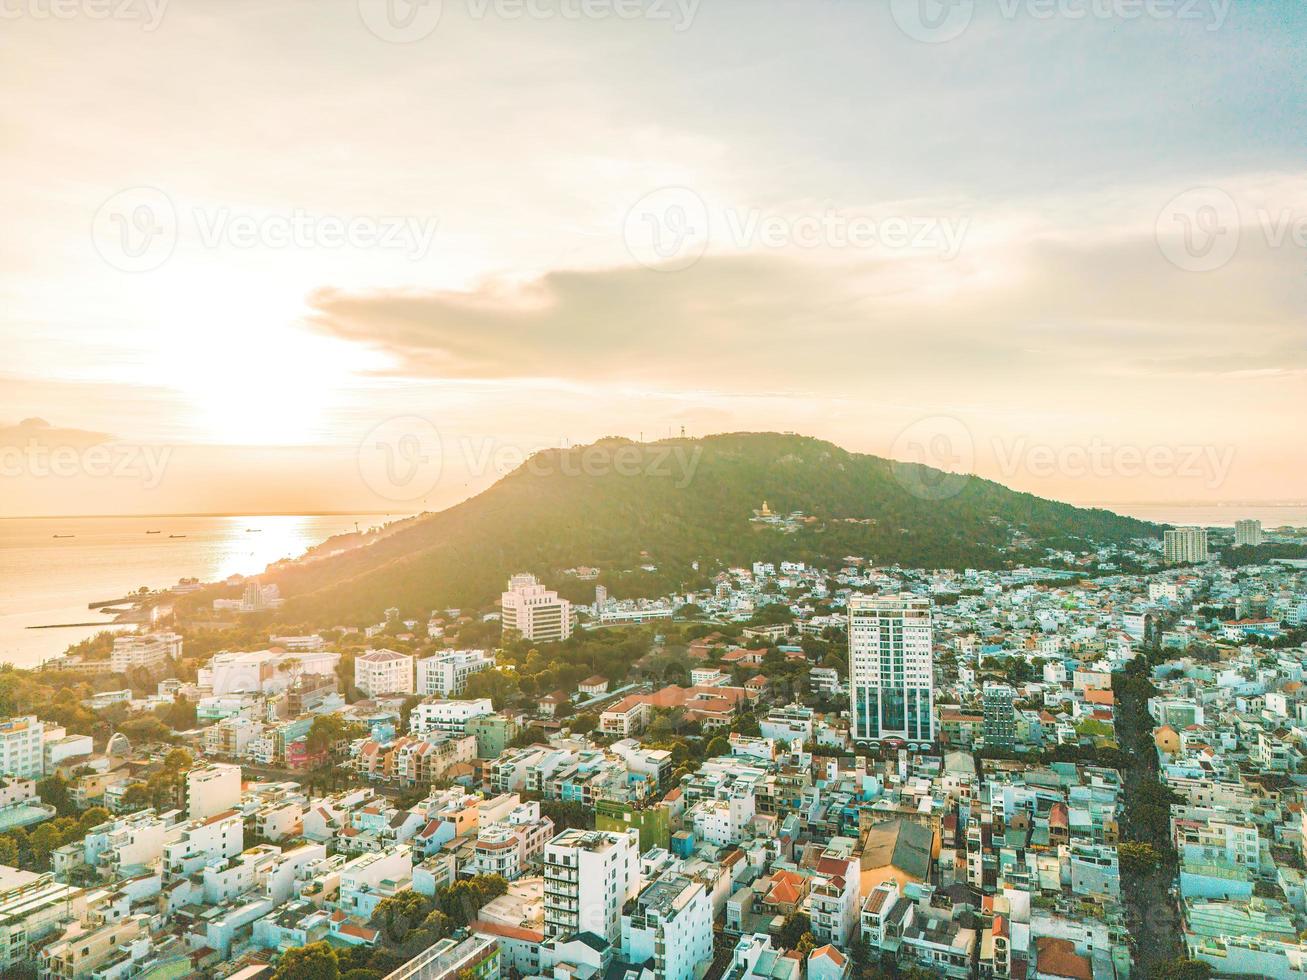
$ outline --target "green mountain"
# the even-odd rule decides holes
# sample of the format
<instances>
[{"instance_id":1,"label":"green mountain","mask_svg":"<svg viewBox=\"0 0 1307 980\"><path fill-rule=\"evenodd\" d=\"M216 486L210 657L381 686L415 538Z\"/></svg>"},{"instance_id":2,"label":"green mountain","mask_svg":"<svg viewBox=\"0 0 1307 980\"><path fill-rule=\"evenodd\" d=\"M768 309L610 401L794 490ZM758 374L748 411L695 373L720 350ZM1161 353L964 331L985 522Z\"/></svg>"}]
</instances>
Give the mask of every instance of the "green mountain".
<instances>
[{"instance_id":1,"label":"green mountain","mask_svg":"<svg viewBox=\"0 0 1307 980\"><path fill-rule=\"evenodd\" d=\"M1160 535L1160 527L1100 510L1082 509L1011 490L990 481L854 453L813 438L772 433L743 433L646 443L611 438L586 447L541 452L481 494L447 510L414 518L368 545L328 557L277 567L266 578L281 585L288 619L372 621L387 607L398 606L407 617L443 607L482 607L494 601L511 572L530 571L572 597L589 601L594 586L560 574L565 569L585 565L604 570L599 580L619 597L705 587L721 567L755 561L800 560L829 567L849 555L919 567L992 568L1017 560L1010 551L1014 547L1074 547ZM778 526L755 518L764 501L775 515L802 511L803 517ZM1036 561L1041 553L1029 550L1021 557Z\"/></svg>"}]
</instances>

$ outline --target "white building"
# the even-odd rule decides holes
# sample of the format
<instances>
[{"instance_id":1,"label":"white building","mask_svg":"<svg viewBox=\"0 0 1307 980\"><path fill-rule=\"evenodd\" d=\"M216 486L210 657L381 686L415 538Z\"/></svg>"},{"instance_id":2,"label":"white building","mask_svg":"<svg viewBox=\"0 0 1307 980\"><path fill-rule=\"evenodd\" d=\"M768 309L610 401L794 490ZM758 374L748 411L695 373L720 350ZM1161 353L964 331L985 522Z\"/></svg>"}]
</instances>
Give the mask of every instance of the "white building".
<instances>
[{"instance_id":1,"label":"white building","mask_svg":"<svg viewBox=\"0 0 1307 980\"><path fill-rule=\"evenodd\" d=\"M68 852L65 859L71 858L73 850L80 851L81 862L111 878L119 878L128 872L124 869L135 869L155 864L161 858L166 843L180 835L180 826L176 823L181 813L173 809L161 815L151 808L108 821L91 828L81 842L75 842L60 849ZM56 872L68 870L61 865L57 851L54 866Z\"/></svg>"},{"instance_id":2,"label":"white building","mask_svg":"<svg viewBox=\"0 0 1307 980\"><path fill-rule=\"evenodd\" d=\"M1258 546L1264 543L1263 527L1259 520L1251 519L1237 520L1234 526L1235 533L1234 540L1235 546Z\"/></svg>"},{"instance_id":3,"label":"white building","mask_svg":"<svg viewBox=\"0 0 1307 980\"><path fill-rule=\"evenodd\" d=\"M657 980L694 980L698 964L711 962L713 954L712 906L703 884L684 875L672 873L662 875L641 890L629 915L623 915L621 922L621 946L624 959L632 964L651 964Z\"/></svg>"},{"instance_id":4,"label":"white building","mask_svg":"<svg viewBox=\"0 0 1307 980\"><path fill-rule=\"evenodd\" d=\"M1164 560L1171 563L1202 562L1208 560L1208 532L1205 528L1189 527L1164 531L1164 539L1163 552Z\"/></svg>"},{"instance_id":5,"label":"white building","mask_svg":"<svg viewBox=\"0 0 1307 980\"><path fill-rule=\"evenodd\" d=\"M369 698L387 694L410 694L414 692L414 658L388 649L370 650L355 659L354 685Z\"/></svg>"},{"instance_id":6,"label":"white building","mask_svg":"<svg viewBox=\"0 0 1307 980\"><path fill-rule=\"evenodd\" d=\"M241 800L241 768L237 765L212 763L191 769L186 774L188 816L192 820L203 819L236 807Z\"/></svg>"},{"instance_id":7,"label":"white building","mask_svg":"<svg viewBox=\"0 0 1307 980\"><path fill-rule=\"evenodd\" d=\"M574 613L570 602L559 597L556 592L545 588L532 574L516 574L509 580L507 590L501 595L501 625L505 634L514 633L534 642L560 641L570 637L574 624Z\"/></svg>"},{"instance_id":8,"label":"white building","mask_svg":"<svg viewBox=\"0 0 1307 980\"><path fill-rule=\"evenodd\" d=\"M476 874L497 874L509 881L516 879L530 866L539 864L545 846L554 835L553 819L541 816L538 802L533 801L518 805L501 819L487 823L483 821L479 828L475 845L473 866Z\"/></svg>"},{"instance_id":9,"label":"white building","mask_svg":"<svg viewBox=\"0 0 1307 980\"><path fill-rule=\"evenodd\" d=\"M163 851L163 871L172 876L192 874L209 865L216 865L241 853L244 849L244 828L241 814L233 809L204 819L193 820L183 826L177 838L165 844Z\"/></svg>"},{"instance_id":10,"label":"white building","mask_svg":"<svg viewBox=\"0 0 1307 980\"><path fill-rule=\"evenodd\" d=\"M39 779L44 775L44 724L35 716L11 717L0 722L0 774Z\"/></svg>"},{"instance_id":11,"label":"white building","mask_svg":"<svg viewBox=\"0 0 1307 980\"><path fill-rule=\"evenodd\" d=\"M243 693L272 693L285 690L298 674L333 674L339 662L339 653L327 651L269 649L260 651L218 653L212 658L207 666L198 670L197 685L210 689L214 697Z\"/></svg>"},{"instance_id":12,"label":"white building","mask_svg":"<svg viewBox=\"0 0 1307 980\"><path fill-rule=\"evenodd\" d=\"M90 755L94 750L92 737L88 735L76 735L58 734L62 729L52 731L47 729L43 743L43 765L46 773L53 773L56 767L67 759Z\"/></svg>"},{"instance_id":13,"label":"white building","mask_svg":"<svg viewBox=\"0 0 1307 980\"><path fill-rule=\"evenodd\" d=\"M410 733L423 734L434 731L454 735L464 735L468 721L473 718L494 713L492 701L486 697L472 700L453 700L433 699L424 701L415 706L410 715Z\"/></svg>"},{"instance_id":14,"label":"white building","mask_svg":"<svg viewBox=\"0 0 1307 980\"><path fill-rule=\"evenodd\" d=\"M696 838L714 846L723 847L737 843L744 838L746 829L752 822L756 813L756 800L751 787L742 786L734 789L723 798L707 798L697 801L686 814L685 820L693 829Z\"/></svg>"},{"instance_id":15,"label":"white building","mask_svg":"<svg viewBox=\"0 0 1307 980\"><path fill-rule=\"evenodd\" d=\"M776 740L788 744L795 741L806 743L813 740L814 713L812 709L796 704L774 707L760 724L760 733L762 737Z\"/></svg>"},{"instance_id":16,"label":"white building","mask_svg":"<svg viewBox=\"0 0 1307 980\"><path fill-rule=\"evenodd\" d=\"M468 679L472 674L495 667L495 658L483 650L459 650L440 653L416 662L417 680L416 693L426 696L435 695L447 697L461 695L466 688Z\"/></svg>"},{"instance_id":17,"label":"white building","mask_svg":"<svg viewBox=\"0 0 1307 980\"><path fill-rule=\"evenodd\" d=\"M74 917L74 902L81 890L56 881L52 874L41 875L7 868L0 872L0 972L7 976L32 958L32 947L53 934Z\"/></svg>"},{"instance_id":18,"label":"white building","mask_svg":"<svg viewBox=\"0 0 1307 980\"><path fill-rule=\"evenodd\" d=\"M933 635L931 605L929 598L904 595L887 597L855 595L849 599L849 646L850 696L853 719L852 736L857 742L896 738L912 742L934 741L933 688Z\"/></svg>"},{"instance_id":19,"label":"white building","mask_svg":"<svg viewBox=\"0 0 1307 980\"><path fill-rule=\"evenodd\" d=\"M599 727L602 733L623 738L642 732L648 725L652 712L647 699L632 695L624 698L601 713Z\"/></svg>"},{"instance_id":20,"label":"white building","mask_svg":"<svg viewBox=\"0 0 1307 980\"><path fill-rule=\"evenodd\" d=\"M545 934L551 938L567 938L581 932L592 932L616 945L621 935L621 912L625 903L636 895L640 880L639 831L634 829L625 833L575 829L565 831L546 844L544 857L545 899Z\"/></svg>"},{"instance_id":21,"label":"white building","mask_svg":"<svg viewBox=\"0 0 1307 980\"><path fill-rule=\"evenodd\" d=\"M135 668L154 669L164 665L169 658L176 659L181 657L183 642L182 637L174 632L142 635L131 634L115 636L111 658L112 671L121 673Z\"/></svg>"}]
</instances>

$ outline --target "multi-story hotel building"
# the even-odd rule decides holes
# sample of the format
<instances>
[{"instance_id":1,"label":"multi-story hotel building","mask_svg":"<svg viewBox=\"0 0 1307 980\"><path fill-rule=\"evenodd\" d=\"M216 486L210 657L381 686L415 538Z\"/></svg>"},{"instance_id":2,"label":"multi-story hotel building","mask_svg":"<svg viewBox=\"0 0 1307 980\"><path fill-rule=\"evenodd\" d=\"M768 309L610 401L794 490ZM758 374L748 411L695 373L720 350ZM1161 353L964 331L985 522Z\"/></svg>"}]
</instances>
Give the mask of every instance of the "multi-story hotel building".
<instances>
[{"instance_id":1,"label":"multi-story hotel building","mask_svg":"<svg viewBox=\"0 0 1307 980\"><path fill-rule=\"evenodd\" d=\"M1263 529L1261 521L1252 519L1237 520L1234 526L1235 533L1234 540L1235 546L1258 546L1264 543Z\"/></svg>"},{"instance_id":2,"label":"multi-story hotel building","mask_svg":"<svg viewBox=\"0 0 1307 980\"><path fill-rule=\"evenodd\" d=\"M516 574L509 580L507 590L501 595L501 625L505 634L516 634L536 642L564 641L572 634L574 613L570 601L560 598L556 592L545 588L532 574Z\"/></svg>"},{"instance_id":3,"label":"multi-story hotel building","mask_svg":"<svg viewBox=\"0 0 1307 980\"><path fill-rule=\"evenodd\" d=\"M1205 528L1190 527L1167 530L1164 533L1164 560L1170 563L1200 562L1208 560L1208 532Z\"/></svg>"},{"instance_id":4,"label":"multi-story hotel building","mask_svg":"<svg viewBox=\"0 0 1307 980\"><path fill-rule=\"evenodd\" d=\"M933 635L930 599L907 595L882 597L854 595L849 601L849 676L854 740L867 741L896 738L912 742L929 742L934 740L933 695Z\"/></svg>"}]
</instances>

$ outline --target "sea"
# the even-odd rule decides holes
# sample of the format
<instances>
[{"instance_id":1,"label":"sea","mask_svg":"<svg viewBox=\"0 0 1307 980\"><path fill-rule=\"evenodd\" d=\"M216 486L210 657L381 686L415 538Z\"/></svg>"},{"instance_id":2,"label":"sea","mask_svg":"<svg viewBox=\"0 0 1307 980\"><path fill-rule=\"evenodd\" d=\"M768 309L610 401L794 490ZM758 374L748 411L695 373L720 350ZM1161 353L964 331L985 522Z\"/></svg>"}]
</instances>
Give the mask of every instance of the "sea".
<instances>
[{"instance_id":1,"label":"sea","mask_svg":"<svg viewBox=\"0 0 1307 980\"><path fill-rule=\"evenodd\" d=\"M352 515L192 516L39 518L0 518L0 660L22 668L35 666L111 625L113 617L87 608L90 603L120 598L142 587L169 588L185 577L213 583L234 574L260 574L271 562L296 557L333 535L376 526L407 515L356 514Z\"/></svg>"},{"instance_id":2,"label":"sea","mask_svg":"<svg viewBox=\"0 0 1307 980\"><path fill-rule=\"evenodd\" d=\"M254 575L280 559L297 557L333 535L374 526L409 515L347 515L197 516L46 518L0 518L0 661L29 668L64 652L68 646L111 626L112 617L89 609L87 604L123 597L141 587L166 588L187 577L213 583L234 574ZM1243 518L1260 519L1265 527L1307 526L1307 505L1107 504L1106 509L1141 519L1178 525L1229 526Z\"/></svg>"}]
</instances>

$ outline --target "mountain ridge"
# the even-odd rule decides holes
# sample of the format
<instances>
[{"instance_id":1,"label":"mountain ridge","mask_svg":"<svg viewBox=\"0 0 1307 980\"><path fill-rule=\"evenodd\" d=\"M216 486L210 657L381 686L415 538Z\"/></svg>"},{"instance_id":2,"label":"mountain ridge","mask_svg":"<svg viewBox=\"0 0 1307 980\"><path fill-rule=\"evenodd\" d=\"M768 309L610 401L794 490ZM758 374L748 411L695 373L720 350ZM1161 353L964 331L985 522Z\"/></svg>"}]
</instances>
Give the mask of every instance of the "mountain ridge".
<instances>
[{"instance_id":1,"label":"mountain ridge","mask_svg":"<svg viewBox=\"0 0 1307 980\"><path fill-rule=\"evenodd\" d=\"M443 511L419 515L370 545L312 561L272 568L265 579L278 583L287 599L286 617L317 617L334 611L345 620L371 621L383 609L395 605L409 617L437 608L482 607L494 601L510 573L529 570L575 594L576 580L560 580L559 571L586 564L604 570L599 580L616 596L654 595L705 587L719 568L752 560L804 560L814 564L835 563L846 555L921 567L1001 567L1012 547L1026 537L1037 547L1064 547L1159 536L1161 525L1044 499L983 479L848 451L825 440L792 434L746 432L642 442L612 436L578 448L540 450L483 492ZM800 511L809 517L785 530L754 519L764 500L777 515Z\"/></svg>"}]
</instances>

